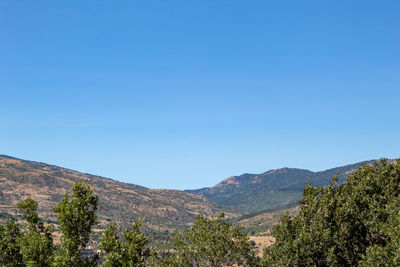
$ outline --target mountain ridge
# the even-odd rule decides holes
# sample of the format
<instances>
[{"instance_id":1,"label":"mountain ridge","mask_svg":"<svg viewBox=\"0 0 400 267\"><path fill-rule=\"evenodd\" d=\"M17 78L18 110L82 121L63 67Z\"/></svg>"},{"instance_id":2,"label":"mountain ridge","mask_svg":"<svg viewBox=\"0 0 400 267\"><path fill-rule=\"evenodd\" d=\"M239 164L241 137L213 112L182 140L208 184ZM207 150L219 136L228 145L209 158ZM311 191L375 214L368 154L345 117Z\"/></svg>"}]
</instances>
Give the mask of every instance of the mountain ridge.
<instances>
[{"instance_id":1,"label":"mountain ridge","mask_svg":"<svg viewBox=\"0 0 400 267\"><path fill-rule=\"evenodd\" d=\"M239 210L251 212L280 208L297 202L301 197L305 185L311 183L315 186L324 186L328 185L333 176L338 172L339 183L342 183L347 177L350 174L363 164L371 164L376 160L369 160L316 172L305 169L284 167L276 169L272 169L259 174L254 174L246 173L241 175L228 177L212 187L207 187L199 189L185 190L187 192L202 195L219 204L225 206L238 208Z\"/></svg>"},{"instance_id":2,"label":"mountain ridge","mask_svg":"<svg viewBox=\"0 0 400 267\"><path fill-rule=\"evenodd\" d=\"M201 213L207 216L216 216L222 212L226 212L229 217L240 215L209 200L205 197L177 190L163 189L151 189L137 185L116 181L109 178L87 174L49 164L21 159L0 154L0 219L19 216L16 207L17 202L29 196L36 200L39 205L38 213L49 223L56 223L56 217L52 209L62 198L64 194L70 192L72 187L75 182L83 181L91 186L95 194L99 195L98 224L99 230L104 229L107 224L114 222L123 228L128 226L139 218L143 216L143 225L148 231L170 233L178 229L183 229L189 226L197 215Z\"/></svg>"},{"instance_id":3,"label":"mountain ridge","mask_svg":"<svg viewBox=\"0 0 400 267\"><path fill-rule=\"evenodd\" d=\"M127 183L100 176L80 172L50 164L20 159L5 155L0 155L0 220L18 216L15 203L30 196L39 202L39 213L47 222L56 223L56 217L52 209L72 187L75 182L80 181L86 182L100 198L98 215L99 219L99 232L108 224L114 222L122 227L126 227L140 217L144 217L143 226L149 232L169 234L176 230L187 228L193 221L196 215L201 213L207 216L215 216L222 212L226 213L228 218L249 228L266 229L265 225L269 226L276 222L283 213L282 209L287 209L294 214L298 201L302 195L304 184L311 183L324 186L328 184L332 177L339 170L339 182L343 181L348 175L362 164L371 164L374 160L361 162L318 172L296 168L287 167L269 170L259 174L245 173L241 175L229 177L212 187L184 191L171 189L153 189L134 184Z\"/></svg>"}]
</instances>

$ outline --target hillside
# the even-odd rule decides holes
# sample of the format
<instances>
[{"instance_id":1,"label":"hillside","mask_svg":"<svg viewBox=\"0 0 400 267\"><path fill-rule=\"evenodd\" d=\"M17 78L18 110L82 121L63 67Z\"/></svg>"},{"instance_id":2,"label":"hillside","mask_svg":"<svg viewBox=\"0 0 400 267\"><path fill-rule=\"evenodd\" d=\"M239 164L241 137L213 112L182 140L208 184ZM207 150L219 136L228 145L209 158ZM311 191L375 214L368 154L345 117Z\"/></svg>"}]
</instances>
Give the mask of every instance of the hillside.
<instances>
[{"instance_id":1,"label":"hillside","mask_svg":"<svg viewBox=\"0 0 400 267\"><path fill-rule=\"evenodd\" d=\"M341 167L334 168L319 172L313 172L308 170L291 168L283 168L271 170L260 174L245 174L238 176L233 176L226 179L211 188L205 188L194 190L184 190L187 192L202 195L215 202L221 205L231 207L248 212L256 212L265 210L281 208L285 206L296 204L301 197L305 185L312 183L316 186L326 186L335 174L339 171L339 183L343 182L349 174L355 171L360 166L374 161L366 161Z\"/></svg>"},{"instance_id":2,"label":"hillside","mask_svg":"<svg viewBox=\"0 0 400 267\"><path fill-rule=\"evenodd\" d=\"M42 163L18 159L6 156L0 155L0 219L18 215L15 207L17 202L29 196L39 202L39 214L49 222L55 222L56 218L52 210L65 193L70 191L75 181L83 181L90 185L94 191L100 198L98 215L99 219L99 229L103 229L106 224L114 222L123 226L130 224L140 216L144 216L144 226L147 231L166 234L175 230L183 228L191 224L197 214L201 213L211 217L225 211L216 204L202 196L175 190L155 190L132 184L124 183L102 177L96 176ZM227 212L230 216L237 215Z\"/></svg>"},{"instance_id":3,"label":"hillside","mask_svg":"<svg viewBox=\"0 0 400 267\"><path fill-rule=\"evenodd\" d=\"M49 222L56 222L56 217L52 210L65 193L69 192L76 181L84 181L92 187L95 193L100 196L99 211L99 231L111 222L115 222L123 227L129 225L140 216L144 217L144 226L146 231L155 235L164 236L178 229L183 229L192 223L195 216L200 213L211 216L224 212L235 222L242 225L250 231L263 232L277 222L286 209L292 214L296 213L297 202L300 198L305 184L310 183L317 185L327 185L332 177L339 171L339 181L343 182L347 176L362 164L371 162L363 162L318 172L300 169L286 168L271 170L261 174L246 174L230 177L213 187L186 191L160 189L156 190L132 184L123 183L110 179L83 173L55 166L37 162L18 159L0 155L0 221L10 217L18 216L15 206L17 202L29 196L38 201L40 215Z\"/></svg>"}]
</instances>

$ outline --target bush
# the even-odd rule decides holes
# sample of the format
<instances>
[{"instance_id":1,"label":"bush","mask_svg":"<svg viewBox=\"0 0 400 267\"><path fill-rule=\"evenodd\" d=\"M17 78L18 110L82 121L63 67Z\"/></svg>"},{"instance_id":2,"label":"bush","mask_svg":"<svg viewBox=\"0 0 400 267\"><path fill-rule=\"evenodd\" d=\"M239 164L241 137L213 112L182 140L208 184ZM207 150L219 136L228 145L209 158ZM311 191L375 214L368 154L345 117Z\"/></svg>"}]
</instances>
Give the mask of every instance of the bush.
<instances>
[{"instance_id":1,"label":"bush","mask_svg":"<svg viewBox=\"0 0 400 267\"><path fill-rule=\"evenodd\" d=\"M246 234L241 231L241 227L223 221L224 214L222 214L214 220L198 215L190 229L180 234L176 234L170 244L170 255L160 260L156 265L163 266L231 266L235 264L242 266L256 266L253 248Z\"/></svg>"}]
</instances>

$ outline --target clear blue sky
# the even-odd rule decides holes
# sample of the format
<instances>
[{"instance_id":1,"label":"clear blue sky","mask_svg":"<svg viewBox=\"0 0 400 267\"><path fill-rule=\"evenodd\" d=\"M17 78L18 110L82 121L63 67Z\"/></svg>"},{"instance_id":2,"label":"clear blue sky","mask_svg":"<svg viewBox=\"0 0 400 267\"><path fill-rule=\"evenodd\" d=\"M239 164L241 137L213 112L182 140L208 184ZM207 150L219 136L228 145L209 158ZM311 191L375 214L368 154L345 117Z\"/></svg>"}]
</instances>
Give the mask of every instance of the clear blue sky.
<instances>
[{"instance_id":1,"label":"clear blue sky","mask_svg":"<svg viewBox=\"0 0 400 267\"><path fill-rule=\"evenodd\" d=\"M216 0L182 1L167 0L153 1L29 1L1 0L0 5L0 153L31 160L40 161L153 188L171 188L184 189L211 186L228 176L249 172L258 173L285 166L319 170L380 157L397 158L400 152L400 1L303 1L220 1Z\"/></svg>"}]
</instances>

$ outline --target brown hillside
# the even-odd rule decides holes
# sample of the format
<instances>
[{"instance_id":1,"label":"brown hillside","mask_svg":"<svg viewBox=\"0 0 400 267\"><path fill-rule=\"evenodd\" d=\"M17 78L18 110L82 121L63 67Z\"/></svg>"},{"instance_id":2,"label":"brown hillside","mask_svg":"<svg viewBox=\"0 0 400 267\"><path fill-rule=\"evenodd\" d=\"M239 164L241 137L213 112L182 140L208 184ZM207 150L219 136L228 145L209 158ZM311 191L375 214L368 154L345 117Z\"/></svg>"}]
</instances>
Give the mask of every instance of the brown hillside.
<instances>
[{"instance_id":1,"label":"brown hillside","mask_svg":"<svg viewBox=\"0 0 400 267\"><path fill-rule=\"evenodd\" d=\"M94 191L100 198L98 215L99 219L99 228L103 228L107 224L113 221L122 226L126 226L136 220L140 216L144 217L144 227L148 230L165 233L188 226L197 214L201 213L207 216L214 216L224 211L221 207L202 196L175 190L154 190L136 185L124 183L101 177L82 173L59 167L31 161L22 160L6 156L0 156L0 215L3 219L18 214L15 207L17 202L29 196L39 202L39 212L43 218L54 223L56 219L52 209L65 193L69 192L76 181L83 181L90 185ZM228 216L234 216L239 215L228 212Z\"/></svg>"}]
</instances>

